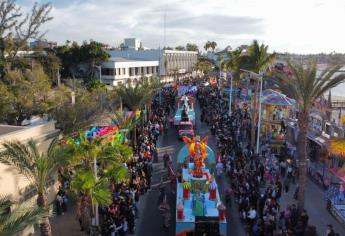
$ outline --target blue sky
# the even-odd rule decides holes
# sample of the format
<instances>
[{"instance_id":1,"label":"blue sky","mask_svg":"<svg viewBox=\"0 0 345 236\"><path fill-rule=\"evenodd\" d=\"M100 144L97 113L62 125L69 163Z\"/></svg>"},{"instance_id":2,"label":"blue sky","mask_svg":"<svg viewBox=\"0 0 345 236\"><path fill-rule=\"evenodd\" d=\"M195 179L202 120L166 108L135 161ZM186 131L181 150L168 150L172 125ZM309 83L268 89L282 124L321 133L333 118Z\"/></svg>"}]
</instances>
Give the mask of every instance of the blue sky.
<instances>
[{"instance_id":1,"label":"blue sky","mask_svg":"<svg viewBox=\"0 0 345 236\"><path fill-rule=\"evenodd\" d=\"M82 42L84 40L92 39L116 46L120 44L124 37L135 37L140 38L146 47L157 47L164 44L163 39L163 26L164 12L166 12L166 45L172 46L183 45L189 42L197 43L201 48L207 40L215 40L221 48L229 45L233 47L249 43L255 38L269 45L271 50L282 52L313 53L324 52L328 53L333 51L345 53L345 34L343 29L345 20L345 0L291 0L287 1L277 0L144 0L52 0L53 7L51 15L55 18L44 26L44 30L48 30L47 39L63 43L67 40ZM35 0L20 0L16 2L25 9L33 4Z\"/></svg>"}]
</instances>

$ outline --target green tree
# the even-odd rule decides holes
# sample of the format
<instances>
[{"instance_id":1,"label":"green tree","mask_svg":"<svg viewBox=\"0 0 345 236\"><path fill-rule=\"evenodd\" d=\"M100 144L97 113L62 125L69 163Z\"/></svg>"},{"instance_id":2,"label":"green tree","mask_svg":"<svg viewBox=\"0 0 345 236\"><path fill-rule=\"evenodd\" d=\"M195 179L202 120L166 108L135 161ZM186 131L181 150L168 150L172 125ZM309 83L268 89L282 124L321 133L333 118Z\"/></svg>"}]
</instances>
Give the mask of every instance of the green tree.
<instances>
[{"instance_id":1,"label":"green tree","mask_svg":"<svg viewBox=\"0 0 345 236\"><path fill-rule=\"evenodd\" d=\"M80 53L80 47L77 42L70 43L68 40L65 45L59 46L55 49L56 56L60 59L62 68L61 71L61 76L65 78L71 77L74 78L79 74L78 66L82 61Z\"/></svg>"},{"instance_id":2,"label":"green tree","mask_svg":"<svg viewBox=\"0 0 345 236\"><path fill-rule=\"evenodd\" d=\"M47 113L51 108L54 102L51 98L51 89L48 77L40 66L36 66L31 70L26 70L25 72L17 71L9 71L6 76L7 84L0 82L0 86L3 91L7 91L5 94L8 100L7 106L5 106L7 112L0 114L0 119L8 123L8 124L21 125L23 120L29 119L34 115L42 115Z\"/></svg>"},{"instance_id":3,"label":"green tree","mask_svg":"<svg viewBox=\"0 0 345 236\"><path fill-rule=\"evenodd\" d=\"M40 153L38 149L37 143L32 140L30 140L27 145L19 142L8 142L3 144L5 150L0 153L0 163L13 167L30 182L37 192L37 206L46 209L48 208L47 185L48 187L49 178L54 174L57 169L59 162L64 154L58 146L57 140L54 140L50 145L47 152ZM41 218L40 226L41 236L48 236L52 235L51 228L48 216Z\"/></svg>"},{"instance_id":4,"label":"green tree","mask_svg":"<svg viewBox=\"0 0 345 236\"><path fill-rule=\"evenodd\" d=\"M241 71L239 70L245 67L244 62L243 51L241 48L237 48L237 49L228 53L229 58L226 62L226 66L232 73L235 81L237 81L239 80Z\"/></svg>"},{"instance_id":5,"label":"green tree","mask_svg":"<svg viewBox=\"0 0 345 236\"><path fill-rule=\"evenodd\" d=\"M154 91L160 86L160 82L155 79L152 84L149 80L144 79L143 82L135 84L135 86L129 86L127 87L123 85L119 86L115 90L119 97L121 97L123 103L127 108L135 113L136 112L142 109L145 104L149 104L151 102ZM136 145L136 129L134 129L133 140L133 144Z\"/></svg>"},{"instance_id":6,"label":"green tree","mask_svg":"<svg viewBox=\"0 0 345 236\"><path fill-rule=\"evenodd\" d=\"M198 58L197 62L194 67L195 70L200 71L205 74L207 74L212 70L213 64L211 61L206 58Z\"/></svg>"},{"instance_id":7,"label":"green tree","mask_svg":"<svg viewBox=\"0 0 345 236\"><path fill-rule=\"evenodd\" d=\"M107 106L108 96L112 95L106 93L105 88L101 87L93 87L93 89L91 85L89 89L81 88L77 89L74 91L61 85L61 89L55 90L54 101L55 106L53 108L51 113L53 118L57 121L57 127L61 129L63 133L67 135L82 129L88 128L91 124L97 120L98 115L105 111L105 109L110 108L114 105L110 104L108 108ZM71 98L71 94L74 93L75 101L72 105Z\"/></svg>"},{"instance_id":8,"label":"green tree","mask_svg":"<svg viewBox=\"0 0 345 236\"><path fill-rule=\"evenodd\" d=\"M14 69L18 56L18 52L21 50L26 50L28 40L33 39L39 39L44 35L39 33L40 27L53 18L49 16L51 9L51 4L48 3L40 5L36 3L33 6L29 14L25 14L20 7L19 8L14 0L5 0L0 3L0 72L3 77L9 71Z\"/></svg>"},{"instance_id":9,"label":"green tree","mask_svg":"<svg viewBox=\"0 0 345 236\"><path fill-rule=\"evenodd\" d=\"M165 46L164 45L163 50L173 50L174 48L169 46Z\"/></svg>"},{"instance_id":10,"label":"green tree","mask_svg":"<svg viewBox=\"0 0 345 236\"><path fill-rule=\"evenodd\" d=\"M266 72L269 67L274 61L277 53L271 53L273 54L268 53L268 45L260 44L255 39L252 44L247 48L247 55L243 58L246 69L254 72L258 74ZM254 94L254 100L252 116L251 137L251 145L254 146L255 144L255 129L258 116L257 113L258 101L257 96L259 89L259 84L260 84L257 80L256 82Z\"/></svg>"},{"instance_id":11,"label":"green tree","mask_svg":"<svg viewBox=\"0 0 345 236\"><path fill-rule=\"evenodd\" d=\"M216 51L215 50L217 46L217 43L214 41L213 40L210 44L210 46L212 49L212 51Z\"/></svg>"},{"instance_id":12,"label":"green tree","mask_svg":"<svg viewBox=\"0 0 345 236\"><path fill-rule=\"evenodd\" d=\"M216 46L217 48L217 43L214 41L207 41L204 46L205 51L209 51L207 50L211 48L213 52L214 51L215 51Z\"/></svg>"},{"instance_id":13,"label":"green tree","mask_svg":"<svg viewBox=\"0 0 345 236\"><path fill-rule=\"evenodd\" d=\"M59 58L52 52L48 51L49 52L40 51L42 52L36 52L34 56L34 59L40 63L40 66L41 64L45 73L46 73L52 84L59 85L60 82L59 81L60 78L58 78L61 62Z\"/></svg>"},{"instance_id":14,"label":"green tree","mask_svg":"<svg viewBox=\"0 0 345 236\"><path fill-rule=\"evenodd\" d=\"M48 216L48 210L43 208L33 207L31 202L26 202L22 203L18 206L13 206L13 205L8 196L0 197L0 236L16 235L21 232L27 227L34 224L38 223L41 218Z\"/></svg>"},{"instance_id":15,"label":"green tree","mask_svg":"<svg viewBox=\"0 0 345 236\"><path fill-rule=\"evenodd\" d=\"M199 50L197 45L196 44L188 43L187 42L186 49L188 51L197 51L198 53Z\"/></svg>"},{"instance_id":16,"label":"green tree","mask_svg":"<svg viewBox=\"0 0 345 236\"><path fill-rule=\"evenodd\" d=\"M65 45L56 48L56 54L60 59L63 67L62 74L65 77L71 77L80 76L85 78L85 82L87 83L91 80L94 79L99 70L94 67L101 65L102 62L107 61L110 56L103 48L103 44L92 40L88 41L90 42L84 41L80 47L76 42L71 43L67 41ZM86 65L86 71L82 71L79 67L81 64Z\"/></svg>"},{"instance_id":17,"label":"green tree","mask_svg":"<svg viewBox=\"0 0 345 236\"><path fill-rule=\"evenodd\" d=\"M183 46L177 46L176 45L175 50L182 51L186 50L187 49Z\"/></svg>"},{"instance_id":18,"label":"green tree","mask_svg":"<svg viewBox=\"0 0 345 236\"><path fill-rule=\"evenodd\" d=\"M304 209L307 166L306 159L307 161L307 140L306 142L309 123L309 113L315 101L330 89L345 81L345 74L335 75L335 73L343 66L333 66L325 70L318 77L317 72L317 67L316 63L311 63L306 66L299 64L294 64L288 61L288 65L291 69L294 75L288 76L285 74L279 74L279 79L278 81L280 86L283 91L293 95L293 98L296 100L299 111L298 116L299 135L298 140L299 173L298 208L300 212Z\"/></svg>"},{"instance_id":19,"label":"green tree","mask_svg":"<svg viewBox=\"0 0 345 236\"><path fill-rule=\"evenodd\" d=\"M109 205L112 201L112 197L110 189L109 183L106 178L97 179L94 173L90 170L82 171L76 173L71 182L71 186L74 191L79 195L78 200L78 214L80 218L82 227L86 234L90 235L91 229L91 211L94 216L95 212L96 203L102 206Z\"/></svg>"},{"instance_id":20,"label":"green tree","mask_svg":"<svg viewBox=\"0 0 345 236\"><path fill-rule=\"evenodd\" d=\"M74 171L75 175L71 176L72 180L71 186L78 196L78 213L82 222L82 226L87 233L90 229L91 219L90 211L94 214L96 202L103 206L111 202L111 195L109 181L106 180L110 179L113 183L116 179L123 179L127 169L122 164L132 157L132 150L128 145L120 143L116 141L110 142L103 141L100 139L88 140L84 135L80 135L78 142L70 141L64 147L67 154L66 156L67 168ZM101 179L96 178L93 168L96 162L99 167L97 174Z\"/></svg>"}]
</instances>

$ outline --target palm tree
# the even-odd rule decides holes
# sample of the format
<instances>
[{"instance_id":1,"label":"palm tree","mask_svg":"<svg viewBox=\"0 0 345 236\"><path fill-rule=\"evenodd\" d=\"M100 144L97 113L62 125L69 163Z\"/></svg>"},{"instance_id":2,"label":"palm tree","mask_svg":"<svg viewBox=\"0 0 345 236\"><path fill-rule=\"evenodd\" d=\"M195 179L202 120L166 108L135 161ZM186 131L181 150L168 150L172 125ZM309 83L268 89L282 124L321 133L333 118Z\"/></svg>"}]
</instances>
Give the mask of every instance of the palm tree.
<instances>
[{"instance_id":1,"label":"palm tree","mask_svg":"<svg viewBox=\"0 0 345 236\"><path fill-rule=\"evenodd\" d=\"M127 170L123 165L133 154L132 149L126 144L122 144L116 140L110 141L98 139L89 140L82 135L79 138L78 142L70 141L65 147L65 148L69 154L66 158L68 168L74 172L72 177L71 188L77 195L77 213L80 217L82 227L87 233L90 231L91 223L91 212L93 216L95 212L96 203L103 205L110 203L111 199L111 193L108 178L113 182L116 175L118 175L120 178ZM93 169L95 162L99 167L97 174L101 179L97 180ZM117 174L114 171L120 171Z\"/></svg>"},{"instance_id":2,"label":"palm tree","mask_svg":"<svg viewBox=\"0 0 345 236\"><path fill-rule=\"evenodd\" d=\"M207 51L211 46L210 47L211 43L210 41L207 41L204 46L205 51Z\"/></svg>"},{"instance_id":3,"label":"palm tree","mask_svg":"<svg viewBox=\"0 0 345 236\"><path fill-rule=\"evenodd\" d=\"M305 66L300 64L293 64L288 61L288 65L291 69L293 73L292 78L285 74L279 74L278 81L281 88L284 92L289 92L296 101L299 109L298 118L299 133L298 142L299 168L299 181L298 204L298 209L301 211L304 207L306 177L307 169L306 165L307 151L306 152L307 145L306 140L309 123L308 118L310 110L314 101L330 89L345 81L345 74L342 74L335 76L335 74L342 66L332 66L322 72L320 76L317 75L317 68L316 63L311 63Z\"/></svg>"},{"instance_id":4,"label":"palm tree","mask_svg":"<svg viewBox=\"0 0 345 236\"><path fill-rule=\"evenodd\" d=\"M30 140L27 145L23 144L18 141L3 143L5 150L0 153L0 162L3 164L8 165L13 167L29 181L36 190L38 195L37 200L37 206L46 209L48 208L47 187L49 179L55 172L61 159L60 157L64 154L57 145L57 140L54 140L50 145L47 152L39 153L36 141ZM48 217L46 216L41 219L40 226L41 235L46 236L52 235L51 228Z\"/></svg>"},{"instance_id":5,"label":"palm tree","mask_svg":"<svg viewBox=\"0 0 345 236\"><path fill-rule=\"evenodd\" d=\"M46 217L49 213L49 209L41 208L37 207L33 207L31 202L20 203L22 204L19 206L13 207L11 202L8 196L0 197L0 236L16 235L21 232L27 227L34 224L39 222L42 217Z\"/></svg>"},{"instance_id":6,"label":"palm tree","mask_svg":"<svg viewBox=\"0 0 345 236\"><path fill-rule=\"evenodd\" d=\"M117 87L116 90L117 94L121 97L123 104L124 104L131 110L135 113L141 109L144 105L151 103L152 98L154 91L159 88L161 82L157 79L151 79L150 82L147 78L143 78L143 80L132 87L132 86L127 87L122 85ZM133 140L133 144L135 147L136 143L136 127L134 130Z\"/></svg>"},{"instance_id":7,"label":"palm tree","mask_svg":"<svg viewBox=\"0 0 345 236\"><path fill-rule=\"evenodd\" d=\"M214 41L213 40L210 44L210 48L211 46L213 53L216 47L217 47L217 43Z\"/></svg>"},{"instance_id":8,"label":"palm tree","mask_svg":"<svg viewBox=\"0 0 345 236\"><path fill-rule=\"evenodd\" d=\"M225 70L230 70L231 75L233 78L233 82L235 83L239 82L240 74L241 71L239 70L244 67L245 67L244 62L244 58L243 51L241 48L237 48L236 50L229 52L228 53L228 57L229 59L224 61L224 65L223 66ZM228 82L230 86L230 81L231 77L228 77ZM233 103L236 104L236 102Z\"/></svg>"},{"instance_id":9,"label":"palm tree","mask_svg":"<svg viewBox=\"0 0 345 236\"><path fill-rule=\"evenodd\" d=\"M71 184L72 189L78 194L77 209L79 218L80 218L82 229L86 232L84 233L90 234L91 226L91 213L95 216L96 204L97 203L102 206L110 205L112 198L109 183L106 178L97 179L94 173L90 170L78 172L73 178Z\"/></svg>"},{"instance_id":10,"label":"palm tree","mask_svg":"<svg viewBox=\"0 0 345 236\"><path fill-rule=\"evenodd\" d=\"M267 70L272 64L275 59L276 55L276 53L271 53L273 54L268 53L268 45L264 45L264 44L259 45L258 41L254 40L252 44L247 48L247 54L243 59L245 64L245 68L258 74L263 73L265 73ZM252 116L251 137L251 145L254 145L255 141L255 131L257 116L257 112L258 102L257 95L259 88L259 84L260 83L256 82L254 96L254 100Z\"/></svg>"}]
</instances>

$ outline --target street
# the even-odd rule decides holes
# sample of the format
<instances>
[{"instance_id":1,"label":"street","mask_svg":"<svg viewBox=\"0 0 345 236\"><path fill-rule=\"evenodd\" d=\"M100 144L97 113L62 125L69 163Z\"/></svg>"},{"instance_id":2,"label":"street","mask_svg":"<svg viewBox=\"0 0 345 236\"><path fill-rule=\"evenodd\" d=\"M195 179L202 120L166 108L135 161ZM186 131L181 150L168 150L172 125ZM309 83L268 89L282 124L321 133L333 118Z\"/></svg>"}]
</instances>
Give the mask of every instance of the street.
<instances>
[{"instance_id":1,"label":"street","mask_svg":"<svg viewBox=\"0 0 345 236\"><path fill-rule=\"evenodd\" d=\"M156 186L159 184L161 177L166 175L167 173L163 165L163 160L159 157L159 163L154 164L154 173L152 181L153 187L142 199L140 203L140 217L137 222L136 236L155 235L166 235L170 236L175 235L175 196L170 191L169 183L166 184L168 191L168 198L171 209L171 225L168 231L163 229L163 219L158 209L158 198L159 192ZM341 235L345 235L345 228L333 217L327 212L325 200L323 198L323 191L313 182L308 177L307 181L306 198L306 209L309 215L309 220L310 224L316 226L317 231L320 236L325 234L326 230L327 224L332 224L335 231ZM177 152L183 147L184 143L177 139L177 131L173 128L169 128L168 133L163 134L160 138L158 144L160 157L167 151L171 157L175 166L177 162ZM228 225L227 236L246 236L245 231L242 223L240 219L236 204L233 202L231 208L227 210L227 219ZM208 144L216 153L215 144L215 137L212 136L206 124L200 121L200 109L197 103L196 110L196 134L202 137L209 136ZM296 185L293 185L288 193L283 193L280 203L282 211L289 204L296 203L293 196ZM223 176L221 179L217 178L217 183L221 194L228 184L228 180Z\"/></svg>"}]
</instances>

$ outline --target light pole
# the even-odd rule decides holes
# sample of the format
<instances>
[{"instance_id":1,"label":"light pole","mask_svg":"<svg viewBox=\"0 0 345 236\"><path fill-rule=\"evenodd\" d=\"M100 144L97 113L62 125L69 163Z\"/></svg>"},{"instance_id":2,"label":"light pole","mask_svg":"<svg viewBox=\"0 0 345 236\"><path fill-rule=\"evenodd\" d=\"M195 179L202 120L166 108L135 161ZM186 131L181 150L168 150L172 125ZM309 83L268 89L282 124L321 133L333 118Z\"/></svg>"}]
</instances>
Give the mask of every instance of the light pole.
<instances>
[{"instance_id":1,"label":"light pole","mask_svg":"<svg viewBox=\"0 0 345 236\"><path fill-rule=\"evenodd\" d=\"M98 226L99 224L99 216L98 207L98 203L96 200L95 207L95 226ZM97 159L98 158L94 157L94 172L96 183L97 181Z\"/></svg>"},{"instance_id":2,"label":"light pole","mask_svg":"<svg viewBox=\"0 0 345 236\"><path fill-rule=\"evenodd\" d=\"M229 100L229 116L231 116L232 110L231 111L232 99L232 88L233 88L232 84L233 78L231 70L230 73L230 85Z\"/></svg>"},{"instance_id":3,"label":"light pole","mask_svg":"<svg viewBox=\"0 0 345 236\"><path fill-rule=\"evenodd\" d=\"M251 74L258 78L260 83L259 101L259 106L258 123L257 135L256 146L256 154L259 154L260 144L260 139L261 121L261 111L262 95L263 73L259 72L259 74L252 71L247 70L243 69L240 69L240 70ZM254 126L254 122L253 120L253 124Z\"/></svg>"}]
</instances>

